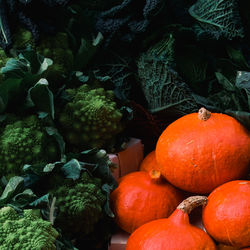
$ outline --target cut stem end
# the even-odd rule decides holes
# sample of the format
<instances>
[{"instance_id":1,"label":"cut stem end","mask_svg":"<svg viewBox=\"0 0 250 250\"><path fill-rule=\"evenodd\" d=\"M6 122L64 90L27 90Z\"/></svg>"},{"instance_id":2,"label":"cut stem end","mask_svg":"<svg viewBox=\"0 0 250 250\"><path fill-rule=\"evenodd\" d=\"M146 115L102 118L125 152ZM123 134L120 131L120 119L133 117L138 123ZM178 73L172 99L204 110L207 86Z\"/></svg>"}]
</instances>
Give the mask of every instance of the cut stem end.
<instances>
[{"instance_id":1,"label":"cut stem end","mask_svg":"<svg viewBox=\"0 0 250 250\"><path fill-rule=\"evenodd\" d=\"M152 180L155 181L159 181L161 178L161 172L157 170L154 170L154 169L150 171L149 174Z\"/></svg>"},{"instance_id":2,"label":"cut stem end","mask_svg":"<svg viewBox=\"0 0 250 250\"><path fill-rule=\"evenodd\" d=\"M199 109L198 114L198 118L201 120L205 121L209 119L211 115L211 112L206 109L203 107Z\"/></svg>"}]
</instances>

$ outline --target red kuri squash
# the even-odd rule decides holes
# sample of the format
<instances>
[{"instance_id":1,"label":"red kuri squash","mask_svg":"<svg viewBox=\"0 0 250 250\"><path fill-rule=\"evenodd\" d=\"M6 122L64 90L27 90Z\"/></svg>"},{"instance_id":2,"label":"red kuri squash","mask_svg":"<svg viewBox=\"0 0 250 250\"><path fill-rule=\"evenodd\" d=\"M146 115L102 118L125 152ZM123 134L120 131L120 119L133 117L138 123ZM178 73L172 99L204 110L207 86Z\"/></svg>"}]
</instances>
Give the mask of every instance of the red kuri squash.
<instances>
[{"instance_id":1,"label":"red kuri squash","mask_svg":"<svg viewBox=\"0 0 250 250\"><path fill-rule=\"evenodd\" d=\"M188 214L196 207L206 203L208 197L202 196L193 196L184 200L171 215L167 218L155 220L147 223L143 225L136 230L131 234L129 238L126 246L126 250L199 250L197 249L215 250L216 248L215 244L206 232L199 228L194 226L189 223L189 218Z\"/></svg>"},{"instance_id":2,"label":"red kuri squash","mask_svg":"<svg viewBox=\"0 0 250 250\"><path fill-rule=\"evenodd\" d=\"M189 114L182 117L175 121L166 128L160 136L156 145L156 159L160 166L162 175L171 183L175 186L186 191L194 193L203 194L209 193L218 186L229 181L238 179L245 178L249 168L250 160L250 134L237 120L230 116L219 113L211 113L204 108L201 108L198 113Z\"/></svg>"},{"instance_id":3,"label":"red kuri squash","mask_svg":"<svg viewBox=\"0 0 250 250\"><path fill-rule=\"evenodd\" d=\"M154 169L154 170L158 170L160 169L159 165L156 160L155 151L154 149L153 151L152 151L148 154L146 156L143 160L140 165L140 170L142 171L146 171L148 172Z\"/></svg>"},{"instance_id":4,"label":"red kuri squash","mask_svg":"<svg viewBox=\"0 0 250 250\"><path fill-rule=\"evenodd\" d=\"M206 230L213 238L219 242L229 245L237 247L250 247L250 181L244 180L236 180L224 184L218 187L208 196L208 200L207 204L203 209L202 216L203 224Z\"/></svg>"},{"instance_id":5,"label":"red kuri squash","mask_svg":"<svg viewBox=\"0 0 250 250\"><path fill-rule=\"evenodd\" d=\"M129 233L131 233L137 228L147 222L156 219L167 217L171 214L183 198L181 192L163 179L161 177L159 171L153 170L149 172L138 171L127 174L120 179L118 187L110 194L111 208L114 213L116 222L120 228Z\"/></svg>"}]
</instances>

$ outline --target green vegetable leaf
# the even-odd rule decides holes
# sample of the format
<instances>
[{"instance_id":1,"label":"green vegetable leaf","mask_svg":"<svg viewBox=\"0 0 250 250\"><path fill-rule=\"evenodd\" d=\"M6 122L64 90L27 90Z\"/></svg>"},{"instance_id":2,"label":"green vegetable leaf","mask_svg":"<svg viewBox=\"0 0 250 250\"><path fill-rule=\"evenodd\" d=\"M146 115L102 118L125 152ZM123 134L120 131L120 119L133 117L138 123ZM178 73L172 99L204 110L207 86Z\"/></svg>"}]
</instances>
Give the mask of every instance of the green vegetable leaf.
<instances>
[{"instance_id":1,"label":"green vegetable leaf","mask_svg":"<svg viewBox=\"0 0 250 250\"><path fill-rule=\"evenodd\" d=\"M28 206L30 202L37 198L36 196L31 189L25 189L23 192L19 193L13 197L12 201L9 203L13 206L19 208L24 208Z\"/></svg>"},{"instance_id":2,"label":"green vegetable leaf","mask_svg":"<svg viewBox=\"0 0 250 250\"><path fill-rule=\"evenodd\" d=\"M228 46L227 45L226 49L229 56L231 60L235 63L240 67L242 68L240 69L250 69L250 67L247 62L242 52L242 51L232 48L234 47Z\"/></svg>"},{"instance_id":3,"label":"green vegetable leaf","mask_svg":"<svg viewBox=\"0 0 250 250\"><path fill-rule=\"evenodd\" d=\"M17 194L24 189L24 178L19 176L15 176L10 179L3 192L0 198L0 206L2 206L8 202Z\"/></svg>"},{"instance_id":4,"label":"green vegetable leaf","mask_svg":"<svg viewBox=\"0 0 250 250\"><path fill-rule=\"evenodd\" d=\"M45 127L46 131L50 136L54 137L55 141L56 141L60 151L61 155L61 161L64 161L65 159L65 144L64 140L62 136L57 129L57 128L51 126L49 127Z\"/></svg>"},{"instance_id":5,"label":"green vegetable leaf","mask_svg":"<svg viewBox=\"0 0 250 250\"><path fill-rule=\"evenodd\" d=\"M0 84L0 113L4 111L8 105L9 99L13 98L18 95L19 92L23 90L21 89L22 83L22 79L18 78L8 78Z\"/></svg>"},{"instance_id":6,"label":"green vegetable leaf","mask_svg":"<svg viewBox=\"0 0 250 250\"><path fill-rule=\"evenodd\" d=\"M61 168L66 178L69 178L75 180L79 178L80 178L81 170L82 169L81 165L78 160L74 159L71 159L71 160L62 166L62 168Z\"/></svg>"},{"instance_id":7,"label":"green vegetable leaf","mask_svg":"<svg viewBox=\"0 0 250 250\"><path fill-rule=\"evenodd\" d=\"M38 208L47 207L49 202L50 198L49 194L45 194L47 195L44 195L36 199L29 203L30 206L36 208Z\"/></svg>"},{"instance_id":8,"label":"green vegetable leaf","mask_svg":"<svg viewBox=\"0 0 250 250\"><path fill-rule=\"evenodd\" d=\"M7 62L5 66L1 68L1 73L4 74L5 78L23 78L27 72L31 73L31 66L29 61L21 56L18 59L14 58L10 58Z\"/></svg>"},{"instance_id":9,"label":"green vegetable leaf","mask_svg":"<svg viewBox=\"0 0 250 250\"><path fill-rule=\"evenodd\" d=\"M0 112L4 112L8 105L19 106L15 109L20 109L24 102L28 90L28 98L27 107L31 107L35 106L40 112L45 112L49 113L54 118L54 110L53 97L52 93L48 88L44 81L39 81L41 74L52 64L52 60L45 58L37 53L30 47L25 50L20 51L17 57L9 59L4 67L1 68L1 73L4 75L3 80L0 84Z\"/></svg>"},{"instance_id":10,"label":"green vegetable leaf","mask_svg":"<svg viewBox=\"0 0 250 250\"><path fill-rule=\"evenodd\" d=\"M110 194L113 190L113 188L111 188L111 186L107 184L105 184L102 186L102 190L105 192L106 196L106 201L104 207L104 209L106 213L109 217L114 218L115 216L110 207Z\"/></svg>"},{"instance_id":11,"label":"green vegetable leaf","mask_svg":"<svg viewBox=\"0 0 250 250\"><path fill-rule=\"evenodd\" d=\"M198 1L189 8L189 14L198 21L200 26L204 31L211 35L216 39L219 39L220 37L224 37L230 40L235 37L244 37L244 33L238 9L239 9L237 0L209 0L211 1L203 0L196 0Z\"/></svg>"},{"instance_id":12,"label":"green vegetable leaf","mask_svg":"<svg viewBox=\"0 0 250 250\"><path fill-rule=\"evenodd\" d=\"M237 72L236 82L236 86L240 89L246 90L245 91L247 95L248 101L248 107L250 111L250 72L240 71Z\"/></svg>"},{"instance_id":13,"label":"green vegetable leaf","mask_svg":"<svg viewBox=\"0 0 250 250\"><path fill-rule=\"evenodd\" d=\"M48 82L46 79L42 78L32 87L28 90L27 101L27 106L30 107L36 107L36 109L40 112L44 112L50 114L53 120L54 118L54 98L53 94L50 90L48 86Z\"/></svg>"},{"instance_id":14,"label":"green vegetable leaf","mask_svg":"<svg viewBox=\"0 0 250 250\"><path fill-rule=\"evenodd\" d=\"M89 62L90 64L90 60L93 58L97 51L100 46L101 42L103 38L102 34L100 32L96 35L98 36L92 41L87 40L83 38L81 38L81 43L77 53L75 57L74 66L75 69L77 70L81 70L88 65Z\"/></svg>"}]
</instances>

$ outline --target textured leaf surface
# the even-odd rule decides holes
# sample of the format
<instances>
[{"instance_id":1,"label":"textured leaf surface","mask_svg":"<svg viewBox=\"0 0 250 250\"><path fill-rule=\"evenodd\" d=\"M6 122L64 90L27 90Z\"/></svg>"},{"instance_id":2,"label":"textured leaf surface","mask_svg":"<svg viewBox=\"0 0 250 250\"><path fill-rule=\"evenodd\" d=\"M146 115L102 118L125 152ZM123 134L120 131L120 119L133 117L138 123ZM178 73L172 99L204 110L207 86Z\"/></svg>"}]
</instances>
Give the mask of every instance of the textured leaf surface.
<instances>
[{"instance_id":1,"label":"textured leaf surface","mask_svg":"<svg viewBox=\"0 0 250 250\"><path fill-rule=\"evenodd\" d=\"M189 88L183 81L179 76L169 65L173 65L173 41L170 35L169 39L164 41L164 44L160 43L150 49L140 57L137 64L138 68L138 73L140 80L141 87L148 105L148 110L153 113L161 111L168 112L168 111L172 112L173 111L179 114L183 115L188 113L197 111L198 108Z\"/></svg>"},{"instance_id":2,"label":"textured leaf surface","mask_svg":"<svg viewBox=\"0 0 250 250\"><path fill-rule=\"evenodd\" d=\"M217 39L224 37L230 40L235 37L244 37L243 29L238 11L238 5L236 0L198 0L195 4L190 7L189 11L190 15L196 19L199 23L202 29L213 37Z\"/></svg>"}]
</instances>

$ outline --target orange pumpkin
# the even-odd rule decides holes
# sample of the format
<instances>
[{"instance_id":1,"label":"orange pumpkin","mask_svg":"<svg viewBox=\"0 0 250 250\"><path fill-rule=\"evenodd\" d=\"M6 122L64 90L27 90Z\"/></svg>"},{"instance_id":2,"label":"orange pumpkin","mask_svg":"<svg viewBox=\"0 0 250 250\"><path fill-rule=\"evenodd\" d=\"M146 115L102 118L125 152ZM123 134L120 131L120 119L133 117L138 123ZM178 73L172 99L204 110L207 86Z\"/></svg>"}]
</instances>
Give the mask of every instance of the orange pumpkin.
<instances>
[{"instance_id":1,"label":"orange pumpkin","mask_svg":"<svg viewBox=\"0 0 250 250\"><path fill-rule=\"evenodd\" d=\"M216 240L224 244L233 246L238 247L250 247L250 181L244 180L236 180L224 184L216 188L208 197L208 201L207 205L203 208L202 216L203 224L207 232Z\"/></svg>"},{"instance_id":2,"label":"orange pumpkin","mask_svg":"<svg viewBox=\"0 0 250 250\"><path fill-rule=\"evenodd\" d=\"M209 193L218 186L226 182L237 179L245 178L249 168L250 160L250 134L239 122L230 116L219 113L211 113L202 107L198 113L194 113L183 116L168 126L159 137L156 146L156 159L160 166L162 175L171 183L175 186L189 192L203 194Z\"/></svg>"},{"instance_id":3,"label":"orange pumpkin","mask_svg":"<svg viewBox=\"0 0 250 250\"><path fill-rule=\"evenodd\" d=\"M140 165L140 170L143 171L148 171L148 172L153 169L155 170L159 170L160 169L159 165L156 160L155 154L155 150L153 151L148 154L147 155L143 160Z\"/></svg>"},{"instance_id":4,"label":"orange pumpkin","mask_svg":"<svg viewBox=\"0 0 250 250\"><path fill-rule=\"evenodd\" d=\"M197 206L201 205L205 203L208 197L202 196L192 196L183 201L171 215L167 218L155 220L147 223L143 225L133 232L128 239L126 247L126 250L165 250L169 249L180 250L195 250L199 249L214 250L216 249L216 245L206 232L199 228L194 226L189 223L189 218L188 214Z\"/></svg>"},{"instance_id":5,"label":"orange pumpkin","mask_svg":"<svg viewBox=\"0 0 250 250\"><path fill-rule=\"evenodd\" d=\"M167 217L172 213L182 199L182 195L181 192L161 178L159 171L152 170L150 173L142 171L138 171L130 173L120 179L118 187L110 194L111 208L115 216L116 222L120 228L129 233L131 233L137 228L147 222L156 219Z\"/></svg>"}]
</instances>

